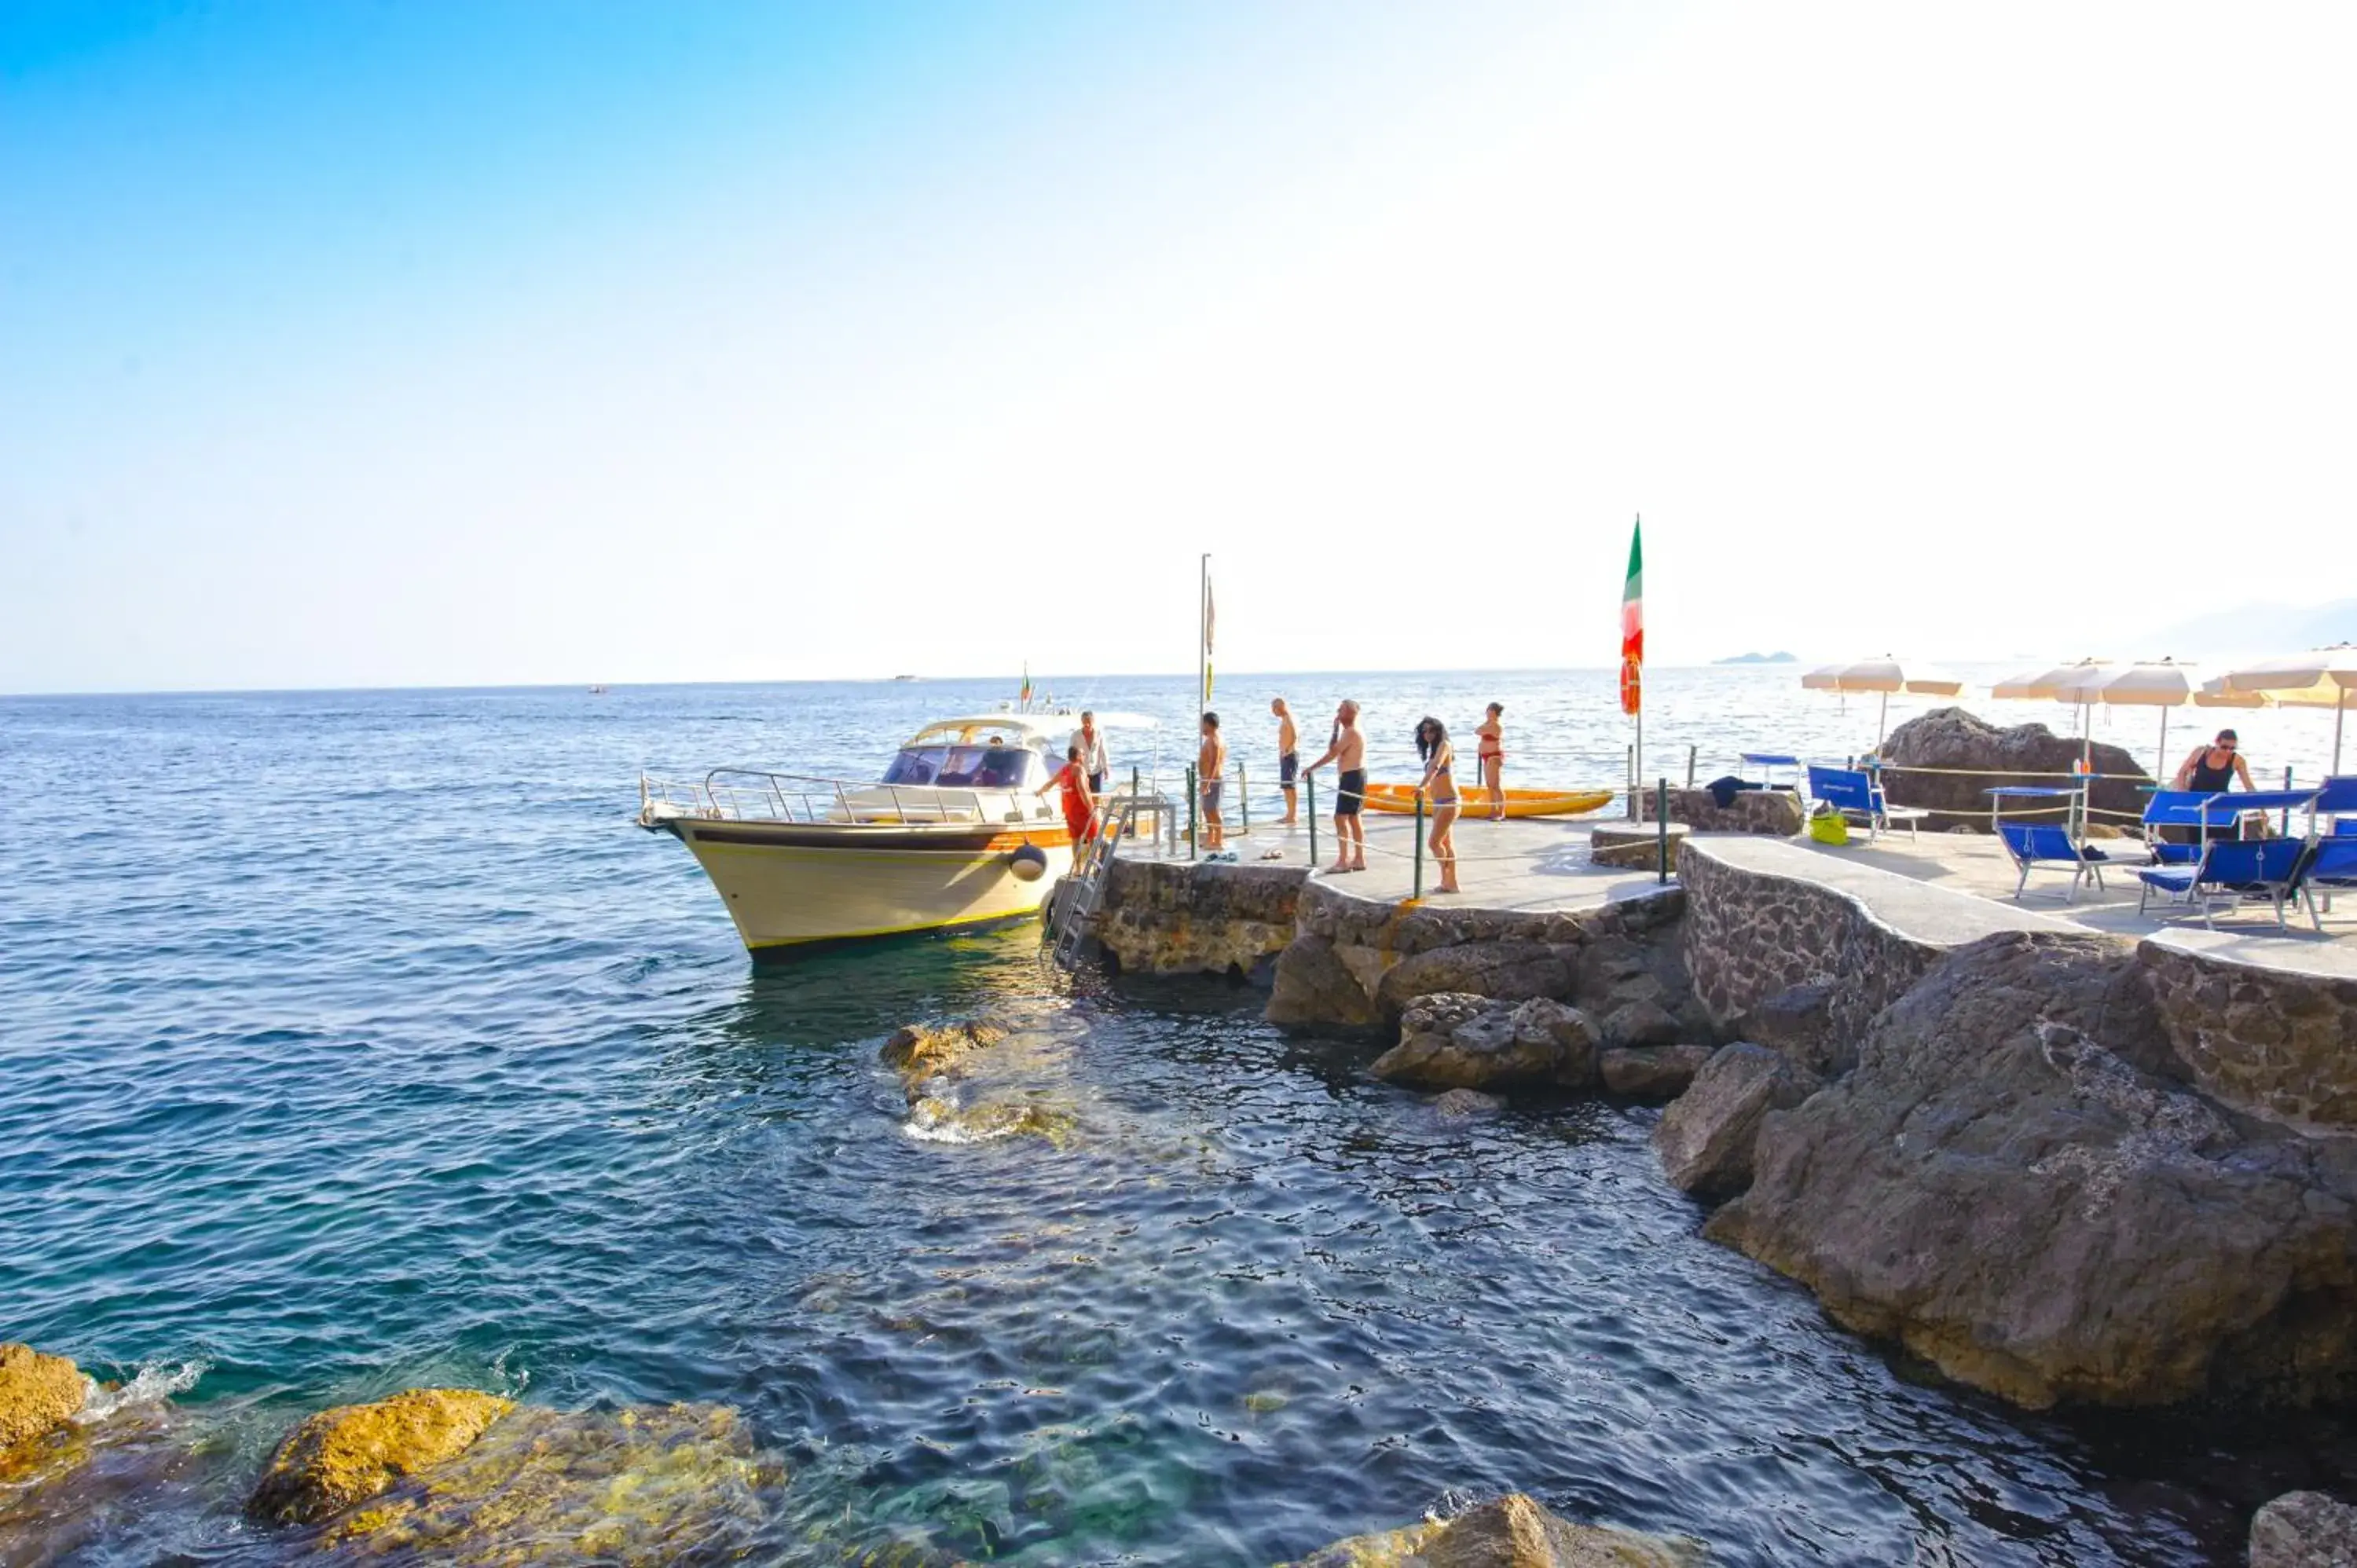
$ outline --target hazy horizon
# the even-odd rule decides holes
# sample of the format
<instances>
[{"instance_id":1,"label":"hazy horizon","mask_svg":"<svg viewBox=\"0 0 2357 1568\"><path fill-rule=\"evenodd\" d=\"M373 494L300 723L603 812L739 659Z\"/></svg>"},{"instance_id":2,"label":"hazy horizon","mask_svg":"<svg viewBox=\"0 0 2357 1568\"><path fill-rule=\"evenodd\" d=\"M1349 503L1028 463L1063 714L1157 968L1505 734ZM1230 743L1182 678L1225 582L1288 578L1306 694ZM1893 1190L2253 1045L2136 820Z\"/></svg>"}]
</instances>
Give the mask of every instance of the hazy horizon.
<instances>
[{"instance_id":1,"label":"hazy horizon","mask_svg":"<svg viewBox=\"0 0 2357 1568\"><path fill-rule=\"evenodd\" d=\"M1809 659L2181 655L2137 639L2230 602L2357 592L2357 564L2326 548L2352 521L2346 433L2357 420L2357 229L2331 199L2357 136L2357 11L2317 3L2222 16L2191 5L1766 10L1729 3L1178 7L708 5L187 7L158 2L8 6L0 40L0 691L302 690L839 678L955 666L1189 668L1200 553L1215 554L1222 666L1543 668L1610 663L1631 518L1645 517L1649 650L1665 665L1787 647Z\"/></svg>"}]
</instances>

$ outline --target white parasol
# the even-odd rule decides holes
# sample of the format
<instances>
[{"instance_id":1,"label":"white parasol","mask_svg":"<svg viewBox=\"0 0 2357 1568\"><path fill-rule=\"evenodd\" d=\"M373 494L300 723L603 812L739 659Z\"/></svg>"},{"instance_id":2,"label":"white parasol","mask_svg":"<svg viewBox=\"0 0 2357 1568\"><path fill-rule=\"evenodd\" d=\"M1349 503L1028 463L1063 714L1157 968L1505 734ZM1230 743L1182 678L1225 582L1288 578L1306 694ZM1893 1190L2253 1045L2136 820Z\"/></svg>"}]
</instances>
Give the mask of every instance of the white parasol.
<instances>
[{"instance_id":1,"label":"white parasol","mask_svg":"<svg viewBox=\"0 0 2357 1568\"><path fill-rule=\"evenodd\" d=\"M2290 706L2330 707L2336 712L2332 774L2340 775L2346 714L2357 703L2357 646L2346 643L2244 665L2226 671L2223 684L2233 692L2263 693L2277 704Z\"/></svg>"},{"instance_id":2,"label":"white parasol","mask_svg":"<svg viewBox=\"0 0 2357 1568\"><path fill-rule=\"evenodd\" d=\"M1801 680L1804 689L1878 693L1880 698L1876 752L1878 757L1887 733L1888 695L1901 692L1923 694L1953 696L1963 692L1964 682L1939 669L1903 661L1887 655L1878 658L1821 667L1805 673Z\"/></svg>"}]
</instances>

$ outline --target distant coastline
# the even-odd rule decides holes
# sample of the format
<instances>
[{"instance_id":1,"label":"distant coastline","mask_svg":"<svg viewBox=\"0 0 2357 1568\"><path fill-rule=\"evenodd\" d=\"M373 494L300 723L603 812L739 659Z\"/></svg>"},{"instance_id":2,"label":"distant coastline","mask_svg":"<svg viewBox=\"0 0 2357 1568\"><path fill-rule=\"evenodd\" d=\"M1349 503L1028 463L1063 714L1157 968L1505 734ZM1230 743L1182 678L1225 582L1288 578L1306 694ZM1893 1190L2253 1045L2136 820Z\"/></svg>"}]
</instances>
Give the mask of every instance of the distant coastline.
<instances>
[{"instance_id":1,"label":"distant coastline","mask_svg":"<svg viewBox=\"0 0 2357 1568\"><path fill-rule=\"evenodd\" d=\"M1714 665L1744 665L1785 664L1797 662L1796 656L1788 651L1779 650L1771 653L1749 652L1714 660Z\"/></svg>"}]
</instances>

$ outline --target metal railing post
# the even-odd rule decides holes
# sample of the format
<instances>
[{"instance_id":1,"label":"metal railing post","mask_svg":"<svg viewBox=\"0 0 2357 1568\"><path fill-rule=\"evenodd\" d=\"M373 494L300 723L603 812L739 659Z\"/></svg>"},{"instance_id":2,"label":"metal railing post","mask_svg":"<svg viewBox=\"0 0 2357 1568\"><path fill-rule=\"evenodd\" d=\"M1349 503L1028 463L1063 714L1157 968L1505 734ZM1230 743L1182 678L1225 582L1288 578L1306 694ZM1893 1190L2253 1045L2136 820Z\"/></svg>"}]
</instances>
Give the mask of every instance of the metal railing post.
<instances>
[{"instance_id":1,"label":"metal railing post","mask_svg":"<svg viewBox=\"0 0 2357 1568\"><path fill-rule=\"evenodd\" d=\"M1690 744L1688 765L1686 772L1686 788L1693 789L1695 785L1698 746Z\"/></svg>"},{"instance_id":2,"label":"metal railing post","mask_svg":"<svg viewBox=\"0 0 2357 1568\"><path fill-rule=\"evenodd\" d=\"M1415 797L1415 843L1414 878L1412 897L1421 900L1424 881L1425 797L1420 788Z\"/></svg>"},{"instance_id":3,"label":"metal railing post","mask_svg":"<svg viewBox=\"0 0 2357 1568\"><path fill-rule=\"evenodd\" d=\"M1248 782L1245 767L1240 760L1237 766L1237 778L1239 786L1238 805L1240 822L1239 832L1249 833L1250 825Z\"/></svg>"},{"instance_id":4,"label":"metal railing post","mask_svg":"<svg viewBox=\"0 0 2357 1568\"><path fill-rule=\"evenodd\" d=\"M1628 813L1631 822L1642 821L1640 799L1641 789L1638 776L1638 762L1636 749L1633 744L1626 748L1624 780L1628 795Z\"/></svg>"},{"instance_id":5,"label":"metal railing post","mask_svg":"<svg viewBox=\"0 0 2357 1568\"><path fill-rule=\"evenodd\" d=\"M2288 826L2290 809L2287 805L2281 812L2279 825L2279 836L2288 836L2289 832ZM2284 770L2283 789L2289 792L2294 787L2294 771L2291 766L2287 766Z\"/></svg>"},{"instance_id":6,"label":"metal railing post","mask_svg":"<svg viewBox=\"0 0 2357 1568\"><path fill-rule=\"evenodd\" d=\"M1130 794L1132 808L1127 827L1129 835L1135 837L1135 805L1139 796L1141 781L1140 768L1134 764L1132 785Z\"/></svg>"},{"instance_id":7,"label":"metal railing post","mask_svg":"<svg viewBox=\"0 0 2357 1568\"><path fill-rule=\"evenodd\" d=\"M1318 865L1318 822L1314 771L1303 776L1308 806L1308 861L1310 870L1314 873Z\"/></svg>"},{"instance_id":8,"label":"metal railing post","mask_svg":"<svg viewBox=\"0 0 2357 1568\"><path fill-rule=\"evenodd\" d=\"M1185 768L1188 795L1188 845L1189 861L1195 860L1198 854L1198 824L1199 793L1197 787L1197 768L1190 764Z\"/></svg>"},{"instance_id":9,"label":"metal railing post","mask_svg":"<svg viewBox=\"0 0 2357 1568\"><path fill-rule=\"evenodd\" d=\"M1658 881L1665 885L1669 879L1668 791L1669 786L1666 777L1658 780L1656 799Z\"/></svg>"}]
</instances>

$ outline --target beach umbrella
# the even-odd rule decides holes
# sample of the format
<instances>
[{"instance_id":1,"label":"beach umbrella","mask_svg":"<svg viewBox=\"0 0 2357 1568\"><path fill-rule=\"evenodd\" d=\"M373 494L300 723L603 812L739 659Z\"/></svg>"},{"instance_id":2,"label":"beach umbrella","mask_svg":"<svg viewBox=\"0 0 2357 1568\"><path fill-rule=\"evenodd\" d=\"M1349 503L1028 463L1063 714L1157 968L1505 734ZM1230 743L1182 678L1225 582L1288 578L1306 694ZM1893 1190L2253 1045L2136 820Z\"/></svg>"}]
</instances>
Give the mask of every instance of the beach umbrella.
<instances>
[{"instance_id":1,"label":"beach umbrella","mask_svg":"<svg viewBox=\"0 0 2357 1568\"><path fill-rule=\"evenodd\" d=\"M2092 693L2093 700L2107 706L2154 706L2161 710L2159 748L2155 779L2166 778L2167 735L2171 709L2194 702L2198 688L2191 665L2163 660L2128 664L2123 667L2091 666L2092 672L2072 679L2072 690ZM2091 739L2085 752L2091 756Z\"/></svg>"},{"instance_id":2,"label":"beach umbrella","mask_svg":"<svg viewBox=\"0 0 2357 1568\"><path fill-rule=\"evenodd\" d=\"M2244 693L2262 693L2277 704L2287 706L2331 707L2336 712L2332 774L2341 772L2345 716L2357 704L2357 645L2346 643L2244 665L2228 671L2222 680L2229 689Z\"/></svg>"},{"instance_id":3,"label":"beach umbrella","mask_svg":"<svg viewBox=\"0 0 2357 1568\"><path fill-rule=\"evenodd\" d=\"M1887 656L1822 667L1806 672L1802 679L1805 689L1878 693L1880 699L1876 751L1879 755L1887 731L1888 698L1892 692L1953 696L1962 693L1964 682L1941 670Z\"/></svg>"},{"instance_id":4,"label":"beach umbrella","mask_svg":"<svg viewBox=\"0 0 2357 1568\"><path fill-rule=\"evenodd\" d=\"M2192 700L2194 705L2205 708L2256 709L2274 706L2273 701L2266 693L2237 691L2229 686L2223 675L2203 682L2194 693Z\"/></svg>"}]
</instances>

